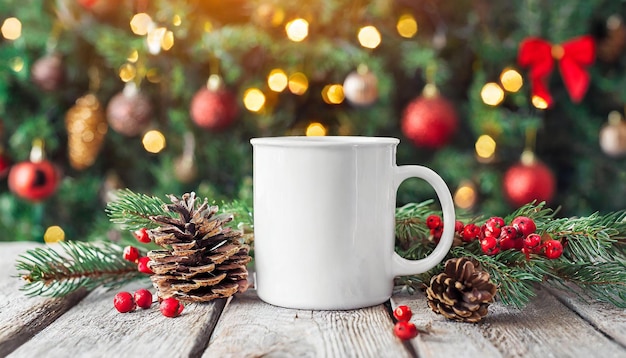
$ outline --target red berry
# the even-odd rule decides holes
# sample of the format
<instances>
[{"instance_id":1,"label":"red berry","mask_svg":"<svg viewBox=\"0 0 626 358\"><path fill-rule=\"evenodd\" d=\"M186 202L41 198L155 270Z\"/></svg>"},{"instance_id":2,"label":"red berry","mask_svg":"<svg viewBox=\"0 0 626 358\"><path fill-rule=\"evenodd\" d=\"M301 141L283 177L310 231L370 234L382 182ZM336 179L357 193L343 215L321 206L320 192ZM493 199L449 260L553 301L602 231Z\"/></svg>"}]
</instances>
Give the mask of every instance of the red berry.
<instances>
[{"instance_id":1,"label":"red berry","mask_svg":"<svg viewBox=\"0 0 626 358\"><path fill-rule=\"evenodd\" d=\"M146 228L142 228L142 229L135 231L133 234L139 242L146 243L152 242L149 236Z\"/></svg>"},{"instance_id":2,"label":"red berry","mask_svg":"<svg viewBox=\"0 0 626 358\"><path fill-rule=\"evenodd\" d=\"M560 257L563 251L563 247L560 241L551 239L545 242L544 247L545 245L545 256L549 259L556 259Z\"/></svg>"},{"instance_id":3,"label":"red berry","mask_svg":"<svg viewBox=\"0 0 626 358\"><path fill-rule=\"evenodd\" d=\"M138 249L136 247L130 246L126 246L123 251L123 258L128 261L135 262L138 260L140 254Z\"/></svg>"},{"instance_id":4,"label":"red berry","mask_svg":"<svg viewBox=\"0 0 626 358\"><path fill-rule=\"evenodd\" d=\"M413 323L406 321L400 321L395 324L394 329L394 334L402 340L406 340L414 338L418 335L418 331L416 327Z\"/></svg>"},{"instance_id":5,"label":"red berry","mask_svg":"<svg viewBox=\"0 0 626 358\"><path fill-rule=\"evenodd\" d=\"M541 237L539 234L533 233L527 236L523 239L523 243L524 247L532 251L533 251L538 248L541 243Z\"/></svg>"},{"instance_id":6,"label":"red berry","mask_svg":"<svg viewBox=\"0 0 626 358\"><path fill-rule=\"evenodd\" d=\"M427 217L426 222L427 227L432 230L442 226L442 220L440 216L436 215L431 215Z\"/></svg>"},{"instance_id":7,"label":"red berry","mask_svg":"<svg viewBox=\"0 0 626 358\"><path fill-rule=\"evenodd\" d=\"M510 226L503 226L498 240L499 246L501 250L506 250L516 248L519 246L521 250L522 240L520 239L518 244L517 231L514 227Z\"/></svg>"},{"instance_id":8,"label":"red berry","mask_svg":"<svg viewBox=\"0 0 626 358\"><path fill-rule=\"evenodd\" d=\"M465 242L470 242L476 239L480 236L480 234L481 228L476 225L472 223L465 225L462 235L462 240Z\"/></svg>"},{"instance_id":9,"label":"red berry","mask_svg":"<svg viewBox=\"0 0 626 358\"><path fill-rule=\"evenodd\" d=\"M140 257L138 260L138 265L137 263L138 268L138 271L148 274L152 274L154 273L148 266L149 261L150 263L150 258L146 256L147 257Z\"/></svg>"},{"instance_id":10,"label":"red berry","mask_svg":"<svg viewBox=\"0 0 626 358\"><path fill-rule=\"evenodd\" d=\"M515 248L516 246L515 240L505 237L506 238L501 238L497 240L499 248L499 249L503 251Z\"/></svg>"},{"instance_id":11,"label":"red berry","mask_svg":"<svg viewBox=\"0 0 626 358\"><path fill-rule=\"evenodd\" d=\"M464 228L464 224L460 221L456 220L458 221L455 221L455 232L462 235Z\"/></svg>"},{"instance_id":12,"label":"red berry","mask_svg":"<svg viewBox=\"0 0 626 358\"><path fill-rule=\"evenodd\" d=\"M143 309L147 309L151 307L152 303L152 295L150 291L146 289L138 289L134 294L134 299L137 305L138 306Z\"/></svg>"},{"instance_id":13,"label":"red berry","mask_svg":"<svg viewBox=\"0 0 626 358\"><path fill-rule=\"evenodd\" d=\"M499 217L490 217L484 224L491 228L500 228L504 226L505 226L505 222L503 218Z\"/></svg>"},{"instance_id":14,"label":"red berry","mask_svg":"<svg viewBox=\"0 0 626 358\"><path fill-rule=\"evenodd\" d=\"M439 243L440 240L442 235L443 229L443 227L442 226L432 229L430 229L430 232L435 243Z\"/></svg>"},{"instance_id":15,"label":"red berry","mask_svg":"<svg viewBox=\"0 0 626 358\"><path fill-rule=\"evenodd\" d=\"M114 297L113 303L115 308L121 313L126 313L132 311L136 308L136 305L132 295L128 292L118 292Z\"/></svg>"},{"instance_id":16,"label":"red berry","mask_svg":"<svg viewBox=\"0 0 626 358\"><path fill-rule=\"evenodd\" d=\"M489 237L484 237L480 242L482 251L486 254L489 255L493 255L497 254L500 250L500 248L498 247L496 238L491 236L487 236Z\"/></svg>"},{"instance_id":17,"label":"red berry","mask_svg":"<svg viewBox=\"0 0 626 358\"><path fill-rule=\"evenodd\" d=\"M176 298L170 297L162 300L159 307L162 314L167 317L175 317L180 315L184 307L184 305L179 302Z\"/></svg>"},{"instance_id":18,"label":"red berry","mask_svg":"<svg viewBox=\"0 0 626 358\"><path fill-rule=\"evenodd\" d=\"M519 234L523 237L525 237L535 232L536 230L536 226L535 222L531 219L527 217L523 216L517 216L511 223L512 226L516 228Z\"/></svg>"},{"instance_id":19,"label":"red berry","mask_svg":"<svg viewBox=\"0 0 626 358\"><path fill-rule=\"evenodd\" d=\"M411 319L412 315L412 311L411 311L410 307L409 307L405 305L399 305L393 312L394 317L399 321L403 321L407 322Z\"/></svg>"}]
</instances>

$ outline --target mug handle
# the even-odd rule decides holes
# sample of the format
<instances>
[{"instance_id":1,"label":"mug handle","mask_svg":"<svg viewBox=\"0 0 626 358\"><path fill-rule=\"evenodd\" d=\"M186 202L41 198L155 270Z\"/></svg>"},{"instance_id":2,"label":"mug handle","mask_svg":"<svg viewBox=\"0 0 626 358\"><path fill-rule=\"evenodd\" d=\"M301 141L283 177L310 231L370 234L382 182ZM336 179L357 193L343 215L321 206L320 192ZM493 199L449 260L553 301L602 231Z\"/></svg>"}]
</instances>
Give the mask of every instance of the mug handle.
<instances>
[{"instance_id":1,"label":"mug handle","mask_svg":"<svg viewBox=\"0 0 626 358\"><path fill-rule=\"evenodd\" d=\"M433 252L425 258L417 260L408 260L393 252L392 263L392 275L397 276L412 275L425 272L432 268L442 261L452 246L454 236L455 222L455 212L452 197L446 184L440 176L432 170L426 167L414 165L407 165L405 166L396 166L394 176L395 181L394 183L396 192L402 182L409 178L414 177L420 178L426 181L434 188L442 207L444 227L441 238Z\"/></svg>"}]
</instances>

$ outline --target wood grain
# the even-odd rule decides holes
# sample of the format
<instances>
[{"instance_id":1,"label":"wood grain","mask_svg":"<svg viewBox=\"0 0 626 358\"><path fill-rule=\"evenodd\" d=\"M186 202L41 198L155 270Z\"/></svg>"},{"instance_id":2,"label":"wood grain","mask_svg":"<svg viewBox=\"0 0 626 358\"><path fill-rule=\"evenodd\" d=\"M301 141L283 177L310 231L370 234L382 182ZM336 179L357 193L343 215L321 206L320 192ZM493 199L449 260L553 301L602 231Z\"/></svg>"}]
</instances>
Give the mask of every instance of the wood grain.
<instances>
[{"instance_id":1,"label":"wood grain","mask_svg":"<svg viewBox=\"0 0 626 358\"><path fill-rule=\"evenodd\" d=\"M421 293L411 296L404 295L392 298L392 306L407 304L415 311L413 322L420 327L426 327L427 333L411 341L420 357L439 357L446 356L469 357L564 357L626 357L626 350L618 344L594 328L592 324L579 316L560 302L546 290L539 290L538 295L528 306L520 310L497 303L490 306L490 312L483 322L478 324L460 323L447 320L440 315L432 313L426 304L426 299Z\"/></svg>"},{"instance_id":2,"label":"wood grain","mask_svg":"<svg viewBox=\"0 0 626 358\"><path fill-rule=\"evenodd\" d=\"M132 293L137 289L143 287L150 288L150 282L144 284L134 283L114 291L96 290L84 298L81 302L12 353L10 357L133 357L182 357L199 356L205 348L212 330L225 304L224 299L206 304L190 304L186 306L181 316L176 318L167 318L160 313L157 304L146 310L141 309L125 314L118 313L113 306L113 298L116 293L124 290Z\"/></svg>"},{"instance_id":3,"label":"wood grain","mask_svg":"<svg viewBox=\"0 0 626 358\"><path fill-rule=\"evenodd\" d=\"M50 298L40 297L28 298L19 289L24 283L18 276L15 266L15 262L19 255L24 253L28 250L42 245L30 242L2 243L0 251L2 255L0 262L0 356L5 356L27 341L37 333L54 321L65 312L72 307L86 295L85 291L77 292L63 298Z\"/></svg>"},{"instance_id":4,"label":"wood grain","mask_svg":"<svg viewBox=\"0 0 626 358\"><path fill-rule=\"evenodd\" d=\"M262 357L266 356L277 357L409 357L410 353L393 334L393 324L384 305L357 310L345 311L317 311L286 309L273 306L260 301L255 292L251 290L244 294L236 296L226 307L203 357Z\"/></svg>"},{"instance_id":5,"label":"wood grain","mask_svg":"<svg viewBox=\"0 0 626 358\"><path fill-rule=\"evenodd\" d=\"M571 292L564 291L553 289L548 290L557 297L557 299L605 334L613 339L623 347L626 348L626 309L620 308L610 304L596 301L590 298L583 298L584 296Z\"/></svg>"}]
</instances>

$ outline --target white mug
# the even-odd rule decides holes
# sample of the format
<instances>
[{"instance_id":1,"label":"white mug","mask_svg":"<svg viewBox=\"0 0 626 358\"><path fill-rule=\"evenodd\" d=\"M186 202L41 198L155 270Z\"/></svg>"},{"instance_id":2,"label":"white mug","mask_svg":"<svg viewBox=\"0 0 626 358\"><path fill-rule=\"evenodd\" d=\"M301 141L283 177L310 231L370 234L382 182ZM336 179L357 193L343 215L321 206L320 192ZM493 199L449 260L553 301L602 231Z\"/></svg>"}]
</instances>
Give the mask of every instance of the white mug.
<instances>
[{"instance_id":1,"label":"white mug","mask_svg":"<svg viewBox=\"0 0 626 358\"><path fill-rule=\"evenodd\" d=\"M422 273L437 265L445 256L452 245L455 217L453 201L445 182L432 170L422 166L397 166L395 160L398 138L356 137L272 137L250 139L253 147L254 247L257 294L263 301L280 307L320 310L341 310L361 308L379 304L388 300L392 294L394 277ZM432 185L441 203L445 225L439 244L428 257L413 261L405 259L394 252L396 192L400 184L410 177L422 178Z\"/></svg>"}]
</instances>

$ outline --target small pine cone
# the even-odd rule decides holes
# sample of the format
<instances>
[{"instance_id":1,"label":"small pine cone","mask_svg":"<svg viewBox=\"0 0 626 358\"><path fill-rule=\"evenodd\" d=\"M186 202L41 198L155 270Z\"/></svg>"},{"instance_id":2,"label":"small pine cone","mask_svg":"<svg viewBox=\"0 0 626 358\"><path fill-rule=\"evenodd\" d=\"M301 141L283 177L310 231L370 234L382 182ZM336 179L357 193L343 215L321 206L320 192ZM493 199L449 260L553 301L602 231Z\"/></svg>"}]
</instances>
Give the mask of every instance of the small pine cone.
<instances>
[{"instance_id":1,"label":"small pine cone","mask_svg":"<svg viewBox=\"0 0 626 358\"><path fill-rule=\"evenodd\" d=\"M222 227L233 219L231 215L216 215L218 207L209 205L207 199L199 205L194 192L183 195L181 199L174 196L168 196L173 203L166 206L167 211L178 214L178 218L171 216L156 216L149 218L161 226L147 231L151 239L165 250L152 250L148 254L151 260L148 266L154 273L151 279L159 297L164 298L175 297L182 301L191 302L203 302L231 296L237 292L244 292L247 288L247 270L246 265L251 259L248 246L241 243L242 232Z\"/></svg>"},{"instance_id":2,"label":"small pine cone","mask_svg":"<svg viewBox=\"0 0 626 358\"><path fill-rule=\"evenodd\" d=\"M463 257L450 259L445 264L444 272L432 277L430 284L426 289L426 293L429 307L436 313L440 313L446 318L459 321L475 323L481 321L488 312L488 306L493 301L497 288L490 280L490 275L469 259Z\"/></svg>"}]
</instances>

